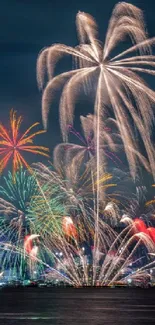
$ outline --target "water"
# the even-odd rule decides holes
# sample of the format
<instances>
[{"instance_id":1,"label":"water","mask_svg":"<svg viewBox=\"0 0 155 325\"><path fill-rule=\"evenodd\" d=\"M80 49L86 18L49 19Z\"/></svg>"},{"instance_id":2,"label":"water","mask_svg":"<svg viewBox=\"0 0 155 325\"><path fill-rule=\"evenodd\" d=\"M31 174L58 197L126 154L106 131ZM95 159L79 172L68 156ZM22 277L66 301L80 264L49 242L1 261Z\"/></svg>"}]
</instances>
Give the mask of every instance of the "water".
<instances>
[{"instance_id":1,"label":"water","mask_svg":"<svg viewBox=\"0 0 155 325\"><path fill-rule=\"evenodd\" d=\"M122 324L124 325L155 324L155 289L108 288L86 288L80 289L68 288L64 289L60 288L25 288L23 289L9 289L0 291L0 324L3 325L54 325L106 325L104 324L113 325Z\"/></svg>"}]
</instances>

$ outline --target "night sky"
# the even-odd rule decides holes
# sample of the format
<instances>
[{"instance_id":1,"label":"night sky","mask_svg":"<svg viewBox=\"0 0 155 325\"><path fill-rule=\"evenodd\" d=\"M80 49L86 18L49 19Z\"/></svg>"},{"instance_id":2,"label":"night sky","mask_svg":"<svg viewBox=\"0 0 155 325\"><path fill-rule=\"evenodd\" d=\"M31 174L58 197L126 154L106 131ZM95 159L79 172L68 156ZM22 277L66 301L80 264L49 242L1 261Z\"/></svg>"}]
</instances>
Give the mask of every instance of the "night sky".
<instances>
[{"instance_id":1,"label":"night sky","mask_svg":"<svg viewBox=\"0 0 155 325\"><path fill-rule=\"evenodd\" d=\"M9 112L12 107L24 116L25 127L36 121L41 122L41 94L37 88L36 75L36 61L38 53L41 49L54 43L64 43L68 45L74 46L78 44L75 23L75 18L78 10L87 12L94 16L100 27L100 37L104 40L108 22L113 6L119 1L109 0L96 0L94 1L84 0L68 2L67 1L39 0L2 0L0 3L0 120L6 124L8 123ZM61 141L58 117L58 104L53 105L50 115L48 134L40 136L39 142L50 147L51 152L56 143ZM136 1L132 0L131 3L143 9L148 30L150 37L155 35L155 0L142 0ZM85 115L90 111L82 107L78 112L78 116L83 113Z\"/></svg>"}]
</instances>

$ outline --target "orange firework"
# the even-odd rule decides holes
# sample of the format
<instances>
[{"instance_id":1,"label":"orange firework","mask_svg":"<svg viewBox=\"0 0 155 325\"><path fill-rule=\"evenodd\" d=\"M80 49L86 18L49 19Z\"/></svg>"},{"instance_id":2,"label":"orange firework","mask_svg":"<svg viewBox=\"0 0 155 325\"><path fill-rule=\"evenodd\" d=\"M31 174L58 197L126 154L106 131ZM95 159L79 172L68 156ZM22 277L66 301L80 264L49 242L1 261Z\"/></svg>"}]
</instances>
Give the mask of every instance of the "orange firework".
<instances>
[{"instance_id":1,"label":"orange firework","mask_svg":"<svg viewBox=\"0 0 155 325\"><path fill-rule=\"evenodd\" d=\"M30 131L40 123L35 123L28 128L22 135L19 134L19 130L22 122L22 118L21 116L17 117L15 110L11 110L10 115L10 130L7 130L0 122L0 157L1 155L0 164L0 172L1 174L7 165L10 159L12 159L13 167L13 175L21 166L25 166L26 168L30 168L30 167L26 161L21 153L23 151L31 152L31 153L35 154L39 154L48 157L49 155L48 156L49 149L45 147L33 145L33 138L36 136L45 132L44 130L40 130L34 133L30 134Z\"/></svg>"},{"instance_id":2,"label":"orange firework","mask_svg":"<svg viewBox=\"0 0 155 325\"><path fill-rule=\"evenodd\" d=\"M64 218L63 216L62 227L64 232L68 237L72 237L77 238L77 231L75 226L71 218L72 217L65 216Z\"/></svg>"}]
</instances>

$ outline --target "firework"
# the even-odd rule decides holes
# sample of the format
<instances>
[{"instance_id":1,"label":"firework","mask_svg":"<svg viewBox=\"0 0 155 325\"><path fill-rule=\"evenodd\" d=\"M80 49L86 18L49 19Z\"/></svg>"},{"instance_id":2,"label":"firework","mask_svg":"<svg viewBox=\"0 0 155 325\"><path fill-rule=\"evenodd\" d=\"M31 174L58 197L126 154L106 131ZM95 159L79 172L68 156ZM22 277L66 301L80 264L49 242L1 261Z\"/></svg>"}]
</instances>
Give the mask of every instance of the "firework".
<instances>
[{"instance_id":1,"label":"firework","mask_svg":"<svg viewBox=\"0 0 155 325\"><path fill-rule=\"evenodd\" d=\"M68 213L76 210L76 214L81 213L85 216L86 211L91 214L93 213L93 203L96 199L97 185L97 180L96 171L94 167L93 178L91 172L93 167L89 165L85 166L79 160L78 164L76 159L71 161L66 163L65 155L64 154L63 159L59 155L59 159L55 159L54 169L52 165L48 167L41 163L35 164L35 173L37 177L39 184L46 187L46 196L49 200L52 195L56 196L65 206ZM112 175L105 172L99 180L104 197L105 204L111 199L112 201L110 189L117 186L113 181Z\"/></svg>"},{"instance_id":2,"label":"firework","mask_svg":"<svg viewBox=\"0 0 155 325\"><path fill-rule=\"evenodd\" d=\"M48 262L36 255L32 257L39 264L45 267L43 274L46 280L62 282L70 284L77 287L86 285L105 286L115 285L117 283L127 284L131 281L138 284L143 282L148 275L149 270L155 268L154 251L155 251L154 238L154 228L152 229L148 228L148 233L144 232L141 221L130 222L121 232L119 235L113 231L105 224L103 226L102 231L99 235L100 237L100 247L96 254L94 247L94 241L90 241L88 246L83 242L79 241L75 228L73 220L69 217L65 217L65 228L61 235L57 234L56 238L51 235L47 246L43 248L48 252ZM25 239L25 250L28 250L30 255L32 249L32 240L37 237L37 235L33 235ZM66 219L71 228L66 230ZM41 250L41 241L37 247ZM7 245L3 249L10 249ZM138 253L143 251L139 258ZM24 250L19 252L24 255ZM16 244L16 249L18 252L18 247ZM67 239L71 236L72 240ZM96 268L94 271L94 265Z\"/></svg>"},{"instance_id":3,"label":"firework","mask_svg":"<svg viewBox=\"0 0 155 325\"><path fill-rule=\"evenodd\" d=\"M96 215L94 213L93 209L88 209L80 202L80 194L76 193L74 187L74 192L71 193L66 186L64 178L60 178L60 174L51 168L39 163L35 168L36 185L38 189L29 204L25 213L24 224L23 223L23 217L13 218L12 215L7 217L1 217L1 239L0 247L3 252L3 256L1 262L3 272L10 265L13 269L14 274L18 274L18 277L24 279L29 273L29 278L33 279L34 275L38 279L41 275L47 281L67 283L74 286L93 285L108 286L113 285L119 282L126 284L129 280L138 283L144 280L150 269L155 267L154 252L155 252L154 237L154 228L146 227L143 221L139 219L135 220L124 216L121 220L125 226L123 230L118 234L105 222L100 213L98 233L99 240L98 251L95 247L95 233L96 229L95 224ZM108 195L104 213L112 214L113 218L120 220L121 213L114 202L108 201ZM32 174L27 177L33 178ZM25 181L24 184L32 182ZM5 207L7 213L7 203ZM108 190L105 186L104 191ZM81 219L82 212L84 214Z\"/></svg>"},{"instance_id":4,"label":"firework","mask_svg":"<svg viewBox=\"0 0 155 325\"><path fill-rule=\"evenodd\" d=\"M12 273L17 275L21 278L25 277L28 271L28 262L26 258L22 258L20 251L23 247L25 238L32 232L32 224L31 220L28 216L29 207L31 202L34 196L38 194L39 191L35 177L28 173L28 171L21 168L15 174L11 174L11 172L9 172L7 177L3 177L3 181L4 185L0 187L0 223L1 227L0 232L0 236L3 243L4 240L4 246L6 245L8 248L8 244L12 247L17 246L20 252L16 252L15 248L11 251L9 250L3 251L2 258L2 268L6 269L9 265L10 260L10 269L12 269Z\"/></svg>"},{"instance_id":5,"label":"firework","mask_svg":"<svg viewBox=\"0 0 155 325\"><path fill-rule=\"evenodd\" d=\"M145 231L146 227L142 221L138 220L133 223L132 219L128 218L129 222L119 235L104 221L100 211L99 222L99 226L97 230L97 235L99 238L97 251L95 245L96 229L95 225L96 219L96 215L91 207L89 195L88 204L89 210L84 200L88 201L85 193L89 193L86 186L83 191L77 182L78 178L74 178L77 171L73 169L73 176L71 172L71 166L69 166L69 174L64 178L64 173L67 168L63 162L57 164L57 173L53 168L47 167L40 163L35 166L35 173L40 184L45 184L47 189L44 193L46 197L45 205L50 202L50 198L53 194L60 198L68 209L67 214L61 218L60 228L56 227L54 232L51 236L51 227L49 222L48 238L44 239L44 243L52 254L52 265L49 262L47 278L66 282L75 286L90 285L111 285L118 281L125 283L131 278L135 281L146 276L149 269L154 267L154 259L148 255L148 252L152 254L155 248L152 235ZM104 215L111 215L118 223L121 218L119 210L115 202L111 202L107 194L107 200L105 204ZM136 258L136 256L143 246L144 248L144 256ZM89 179L91 192L92 186L91 178ZM133 272L131 265L135 266L135 271ZM142 262L147 256L147 263ZM70 181L76 180L74 184ZM104 192L107 190L105 185ZM70 189L72 183L72 192ZM92 191L92 200L94 194ZM68 187L68 180L70 182Z\"/></svg>"},{"instance_id":6,"label":"firework","mask_svg":"<svg viewBox=\"0 0 155 325\"><path fill-rule=\"evenodd\" d=\"M94 138L94 125L96 122L96 117L90 114L85 117L80 116L81 124L83 135L76 131L72 125L68 125L69 134L74 136L75 140L80 144L71 142L65 143L61 143L56 146L54 150L54 159L55 165L58 160L65 155L66 161L70 162L77 159L77 163L79 164L79 162L87 164L87 162L93 160L96 155L96 142ZM117 166L121 164L121 160L119 158L115 153L120 146L119 141L120 143L120 138L118 134L112 133L110 128L104 126L100 135L100 145L101 157L102 161L101 164L103 167L103 172L106 168L105 167L107 164L107 160L111 160ZM115 137L115 142L113 141Z\"/></svg>"},{"instance_id":7,"label":"firework","mask_svg":"<svg viewBox=\"0 0 155 325\"><path fill-rule=\"evenodd\" d=\"M154 227L151 227L147 228L147 231L154 243L155 241L155 228Z\"/></svg>"},{"instance_id":8,"label":"firework","mask_svg":"<svg viewBox=\"0 0 155 325\"><path fill-rule=\"evenodd\" d=\"M141 219L146 223L149 228L150 225L150 227L154 225L154 200L149 200L148 202L148 191L146 187L144 186L136 186L136 193L131 195L127 203L127 199L126 202L127 204L124 206L124 213L128 215L132 219L140 218Z\"/></svg>"},{"instance_id":9,"label":"firework","mask_svg":"<svg viewBox=\"0 0 155 325\"><path fill-rule=\"evenodd\" d=\"M34 133L30 134L30 131L40 123L35 123L28 128L21 136L19 132L22 121L22 117L17 117L16 112L12 110L11 109L10 116L10 129L8 130L2 125L4 124L0 124L0 154L1 158L0 163L0 172L2 173L5 168L10 160L12 158L13 174L22 166L26 167L26 168L30 169L30 167L27 162L24 158L22 154L22 152L29 152L35 154L37 154L48 157L49 155L48 156L49 149L45 147L33 145L33 140L36 136L45 132L45 131L41 130Z\"/></svg>"},{"instance_id":10,"label":"firework","mask_svg":"<svg viewBox=\"0 0 155 325\"><path fill-rule=\"evenodd\" d=\"M3 199L4 200L11 204L10 205L14 206L14 211L15 209L18 214L19 210L22 214L27 214L29 205L32 199L37 195L38 191L37 181L33 175L29 175L28 171L23 169L24 168L20 168L14 175L9 171L7 177L3 177L2 181L4 185L0 187L0 193L1 203Z\"/></svg>"},{"instance_id":11,"label":"firework","mask_svg":"<svg viewBox=\"0 0 155 325\"><path fill-rule=\"evenodd\" d=\"M74 224L71 218L72 217L63 217L62 228L66 236L67 235L69 237L77 238L77 232Z\"/></svg>"},{"instance_id":12,"label":"firework","mask_svg":"<svg viewBox=\"0 0 155 325\"><path fill-rule=\"evenodd\" d=\"M135 177L137 160L136 153L137 149L129 119L128 112L132 117L135 124L143 140L149 159L153 173L154 175L154 153L150 138L150 126L152 122L153 116L151 105L155 98L154 92L147 86L137 73L140 72L154 75L154 57L151 53L151 47L154 43L155 39L148 39L144 26L143 17L141 10L130 4L122 2L117 4L113 11L103 48L97 38L97 26L93 17L83 12L79 12L76 19L77 27L80 43L75 49L61 44L57 44L43 50L39 56L37 66L39 87L43 88L44 84L44 72L48 71L49 81L44 91L42 105L43 121L46 128L47 126L47 119L49 106L56 88L68 81L65 86L62 94L60 106L60 122L63 135L65 140L68 129L67 125L72 125L74 108L75 98L79 94L80 84L86 88L90 88L90 79L98 80L96 90L95 111L97 115L96 135L97 147L98 152L97 156L99 161L99 147L101 127L100 122L100 116L105 114L109 105L112 105L122 139L130 166L131 173ZM76 61L77 69L53 77L56 63L64 54L71 55ZM128 49L112 57L112 50L128 35L134 44ZM128 150L131 146L134 150ZM135 52L140 54L136 57ZM133 99L135 103L135 108L133 105Z\"/></svg>"},{"instance_id":13,"label":"firework","mask_svg":"<svg viewBox=\"0 0 155 325\"><path fill-rule=\"evenodd\" d=\"M48 195L48 205L47 203L47 199L45 199L46 187L41 188L34 174L30 173L22 168L13 175L9 172L7 177L3 177L4 186L0 188L0 235L2 248L1 265L4 270L8 268L10 263L10 269L12 269L12 274L17 274L20 279L24 279L27 275L32 276L35 267L37 269L37 273L40 274L41 270L37 262L37 258L43 260L45 259L45 255L50 255L46 253L45 242L47 247L48 240L48 236L52 234L55 230L58 236L58 228L61 233L62 231L61 222L62 216L65 216L66 211L63 205L57 197L55 197L55 193L53 189L53 196L51 193L51 200ZM41 241L42 245L38 246Z\"/></svg>"},{"instance_id":14,"label":"firework","mask_svg":"<svg viewBox=\"0 0 155 325\"><path fill-rule=\"evenodd\" d=\"M13 157L13 173L4 178L4 186L0 188L0 243L2 272L9 267L22 279L27 277L39 279L42 277L55 283L61 282L76 286L90 285L109 286L119 283L127 284L133 282L138 284L148 277L150 270L155 268L155 228L149 222L154 200L146 202L146 190L143 186L136 187L136 195L127 195L123 188L129 175L115 167L113 171L114 176L109 172L107 158L111 159L116 163L121 162L115 153L124 146L131 174L134 180L138 169L137 161L154 175L154 153L150 132L153 115L151 105L155 100L154 93L137 74L140 72L154 75L154 57L151 53L151 47L154 43L154 39L148 39L145 30L141 11L133 5L122 2L115 6L109 25L104 46L97 40L97 26L94 18L85 13L79 12L76 20L80 43L75 49L61 44L54 45L42 51L38 59L38 81L40 88L44 88L44 78L48 77L48 83L44 90L42 108L44 126L47 127L47 123L49 106L56 88L63 87L60 103L60 121L63 139L68 141L68 135L76 137L75 143L66 142L55 147L53 164L47 166L42 163L34 163L31 173L23 170L21 166L29 167L19 151L24 150L48 156L48 149L43 147L30 145L34 136L45 131L39 131L30 135L30 131L36 124L32 126L19 138L18 131L22 120L12 110L10 119L11 127L11 136L1 124L0 129L2 139L0 153L3 157L1 161L1 171L5 168L10 158ZM86 117L80 117L83 135L77 132L73 126L74 107L78 96L83 89L87 96L93 88L95 92L94 114ZM54 69L57 62L64 54L70 54L75 60L75 69L54 77ZM127 36L131 37L133 44L130 48L117 55L113 56L113 51L119 42ZM147 158L143 157L139 151L137 141L130 122L131 118L142 139L146 150ZM142 203L146 208L146 213L142 214L139 209ZM106 119L109 115L109 108L113 110L114 118ZM112 123L116 132L111 132L108 122Z\"/></svg>"},{"instance_id":15,"label":"firework","mask_svg":"<svg viewBox=\"0 0 155 325\"><path fill-rule=\"evenodd\" d=\"M73 124L74 109L77 98L82 87L87 95L91 88L91 80L96 85L94 109L96 116L96 120L94 131L96 146L97 197L96 204L96 250L98 250L99 210L99 203L101 199L101 190L99 180L103 172L100 145L100 136L101 132L100 117L105 117L107 113L107 107L112 107L123 143L131 174L135 179L137 168L138 155L135 154L138 148L132 130L129 116L131 116L144 144L149 161L151 170L155 176L154 160L155 156L150 134L150 128L153 118L153 113L151 105L155 102L155 92L145 85L144 81L138 74L139 72L154 75L154 57L151 53L151 46L155 41L154 39L148 39L146 33L144 26L143 17L141 10L130 4L122 2L117 4L114 8L103 47L97 39L97 25L93 17L83 12L78 12L76 21L80 45L74 48L60 44L53 45L47 49L43 50L38 59L37 67L38 83L41 89L44 87L44 74L47 72L49 79L44 91L42 99L42 113L44 126L47 128L47 122L49 107L57 88L64 85L60 101L60 123L63 137L66 142L67 135L67 126ZM61 74L54 77L54 69L57 62L66 54L72 56L75 62L75 69ZM116 46L128 36L131 40L132 46L118 55L112 56L112 53ZM145 165L145 159L140 161ZM132 148L135 150L128 150Z\"/></svg>"}]
</instances>

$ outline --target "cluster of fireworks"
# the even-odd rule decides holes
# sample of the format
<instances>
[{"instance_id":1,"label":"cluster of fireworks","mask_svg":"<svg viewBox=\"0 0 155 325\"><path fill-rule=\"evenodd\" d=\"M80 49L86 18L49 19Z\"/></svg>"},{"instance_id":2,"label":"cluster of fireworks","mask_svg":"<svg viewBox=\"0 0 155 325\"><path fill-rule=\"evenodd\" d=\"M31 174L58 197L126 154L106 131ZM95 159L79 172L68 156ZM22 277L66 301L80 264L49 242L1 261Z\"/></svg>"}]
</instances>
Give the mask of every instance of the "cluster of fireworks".
<instances>
[{"instance_id":1,"label":"cluster of fireworks","mask_svg":"<svg viewBox=\"0 0 155 325\"><path fill-rule=\"evenodd\" d=\"M33 124L20 136L21 117L17 118L16 112L11 111L9 131L0 123L0 168L1 174L12 159L12 171L2 178L0 189L0 248L2 273L8 269L21 280L28 279L44 279L44 281L61 282L75 286L92 285L107 286L119 283L125 284L131 282L141 284L148 277L155 267L155 230L153 222L155 211L154 206L155 200L146 201L146 188L140 185L140 172L145 169L149 176L155 179L155 152L151 131L153 124L153 107L155 100L155 92L143 81L142 74L155 75L155 57L152 53L155 38L148 39L141 10L130 4L122 2L115 6L110 21L104 45L97 38L97 26L93 17L83 12L77 13L76 22L80 44L74 48L61 44L56 44L44 49L39 55L37 62L37 77L39 88L43 90L42 103L42 114L44 127L47 128L49 108L52 104L55 91L60 91L60 126L64 142L56 146L53 153L53 163L35 163L30 166L21 153L28 152L49 157L48 148L33 144L33 139L44 131L30 132L38 123ZM82 133L74 129L73 121L75 104L83 91L86 97L94 92L94 114L80 117ZM57 62L65 55L72 56L74 63L74 69L55 76L54 73ZM116 55L117 47L124 39L133 45ZM143 213L139 210L143 203ZM130 188L136 189L135 195Z\"/></svg>"}]
</instances>

